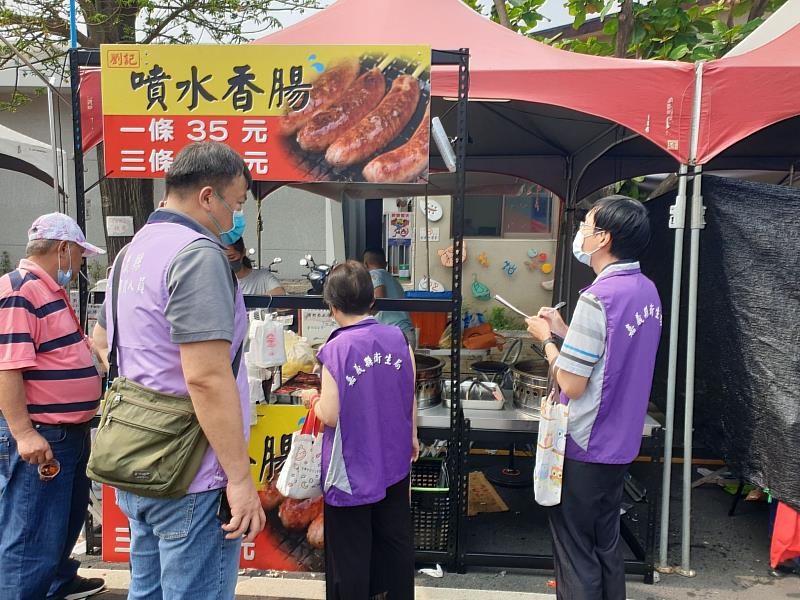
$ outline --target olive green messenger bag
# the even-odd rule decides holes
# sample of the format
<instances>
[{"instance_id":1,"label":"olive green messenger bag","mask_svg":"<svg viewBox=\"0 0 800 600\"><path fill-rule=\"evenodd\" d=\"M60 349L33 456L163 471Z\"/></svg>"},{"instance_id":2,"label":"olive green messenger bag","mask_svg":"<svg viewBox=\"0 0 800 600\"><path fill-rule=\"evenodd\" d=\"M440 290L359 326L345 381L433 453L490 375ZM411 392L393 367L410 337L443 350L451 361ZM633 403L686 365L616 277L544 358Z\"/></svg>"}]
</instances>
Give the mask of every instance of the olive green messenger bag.
<instances>
[{"instance_id":1,"label":"olive green messenger bag","mask_svg":"<svg viewBox=\"0 0 800 600\"><path fill-rule=\"evenodd\" d=\"M199 469L208 446L208 441L200 426L190 397L159 392L118 375L117 346L118 327L117 320L117 300L122 262L128 246L120 251L115 264L112 285L113 294L112 301L113 334L110 348L108 378L112 383L105 395L103 410L87 468L87 475L93 480L142 496L162 498L176 498L186 494ZM242 349L241 344L232 363L234 379L238 373Z\"/></svg>"}]
</instances>

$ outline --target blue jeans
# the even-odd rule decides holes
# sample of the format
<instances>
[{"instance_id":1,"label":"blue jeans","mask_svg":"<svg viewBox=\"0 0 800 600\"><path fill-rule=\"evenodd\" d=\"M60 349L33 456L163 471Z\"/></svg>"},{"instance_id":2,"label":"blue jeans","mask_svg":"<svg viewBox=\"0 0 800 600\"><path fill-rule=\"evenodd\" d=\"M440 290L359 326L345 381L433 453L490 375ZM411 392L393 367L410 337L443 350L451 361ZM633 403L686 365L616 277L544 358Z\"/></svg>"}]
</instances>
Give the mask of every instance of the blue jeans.
<instances>
[{"instance_id":1,"label":"blue jeans","mask_svg":"<svg viewBox=\"0 0 800 600\"><path fill-rule=\"evenodd\" d=\"M160 499L144 497L117 490L117 503L129 520L131 536L131 578L128 600L195 600L199 598L206 600L230 600L234 598L239 566L240 539L226 541L220 521L216 517L222 490L191 494L178 499Z\"/></svg>"},{"instance_id":2,"label":"blue jeans","mask_svg":"<svg viewBox=\"0 0 800 600\"><path fill-rule=\"evenodd\" d=\"M60 462L61 471L53 480L45 482L40 480L37 466L25 462L19 455L16 443L4 418L0 416L0 558L0 597L4 600L38 600L55 595L59 588L72 582L77 573L79 562L69 558L86 517L90 485L85 472L90 448L89 426L38 426L38 431L49 443L56 459Z\"/></svg>"}]
</instances>

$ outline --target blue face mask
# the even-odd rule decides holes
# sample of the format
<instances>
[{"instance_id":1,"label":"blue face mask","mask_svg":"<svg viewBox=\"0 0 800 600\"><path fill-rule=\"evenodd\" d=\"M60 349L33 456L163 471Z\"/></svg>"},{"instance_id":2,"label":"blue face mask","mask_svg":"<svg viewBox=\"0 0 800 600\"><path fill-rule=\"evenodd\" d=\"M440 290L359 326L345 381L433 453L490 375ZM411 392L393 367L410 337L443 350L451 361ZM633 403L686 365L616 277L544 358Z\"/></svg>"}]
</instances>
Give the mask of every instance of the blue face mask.
<instances>
[{"instance_id":1,"label":"blue face mask","mask_svg":"<svg viewBox=\"0 0 800 600\"><path fill-rule=\"evenodd\" d=\"M226 246L232 245L242 237L246 227L246 219L243 210L234 211L221 196L214 192L214 194L231 212L233 216L232 226L228 231L223 231L220 225L212 215L210 215L212 220L220 231L219 235L221 243Z\"/></svg>"},{"instance_id":2,"label":"blue face mask","mask_svg":"<svg viewBox=\"0 0 800 600\"><path fill-rule=\"evenodd\" d=\"M68 286L72 279L73 272L71 266L71 246L67 245L69 254L68 263L69 267L67 271L63 271L61 268L61 256L59 252L58 256L58 260L57 281L58 285L64 288Z\"/></svg>"}]
</instances>

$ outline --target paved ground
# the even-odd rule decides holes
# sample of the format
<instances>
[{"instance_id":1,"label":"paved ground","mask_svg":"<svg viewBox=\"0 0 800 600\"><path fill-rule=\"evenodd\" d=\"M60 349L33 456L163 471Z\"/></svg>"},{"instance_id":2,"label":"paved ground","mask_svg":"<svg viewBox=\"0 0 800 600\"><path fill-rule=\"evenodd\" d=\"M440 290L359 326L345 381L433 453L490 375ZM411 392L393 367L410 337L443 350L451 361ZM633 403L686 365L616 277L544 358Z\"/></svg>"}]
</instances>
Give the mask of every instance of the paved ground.
<instances>
[{"instance_id":1,"label":"paved ground","mask_svg":"<svg viewBox=\"0 0 800 600\"><path fill-rule=\"evenodd\" d=\"M733 599L762 600L800 599L800 577L794 576L777 579L768 573L767 504L741 502L734 518L726 516L733 498L716 485L707 485L696 490L694 499L692 563L698 574L696 578L688 579L675 575L662 576L657 585L645 585L639 577L629 577L628 596L634 600ZM553 576L548 573L530 570L471 568L467 574L446 573L440 580L423 575L417 575L417 597L421 600L496 600L539 600L553 597L553 589L547 585ZM271 600L324 598L321 576L280 574L265 578L242 580L237 598ZM125 597L124 588L127 574L124 569L118 574L124 582L112 585L115 590L99 596L104 600L120 600ZM90 573L111 567L119 571L120 565L106 565L86 557L84 564ZM677 519L673 519L671 538L675 555L671 557L674 563L679 562ZM525 515L515 515L513 509L506 517L510 529ZM509 533L501 528L492 532L497 542L503 541ZM673 515L679 515L677 501L680 492L676 489L673 495ZM541 539L529 539L531 545L542 543ZM522 540L531 533L521 532ZM475 535L483 537L478 530Z\"/></svg>"}]
</instances>

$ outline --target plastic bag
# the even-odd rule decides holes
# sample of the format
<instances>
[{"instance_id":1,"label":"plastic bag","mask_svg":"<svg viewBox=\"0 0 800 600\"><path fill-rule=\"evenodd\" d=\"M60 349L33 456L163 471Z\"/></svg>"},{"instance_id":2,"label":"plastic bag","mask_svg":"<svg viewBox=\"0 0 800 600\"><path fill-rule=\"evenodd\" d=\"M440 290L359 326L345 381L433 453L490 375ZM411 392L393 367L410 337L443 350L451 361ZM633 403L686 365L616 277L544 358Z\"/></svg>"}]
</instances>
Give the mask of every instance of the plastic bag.
<instances>
[{"instance_id":1,"label":"plastic bag","mask_svg":"<svg viewBox=\"0 0 800 600\"><path fill-rule=\"evenodd\" d=\"M282 325L269 316L264 320L251 318L249 333L250 341L249 348L250 362L255 366L263 368L278 366L282 365L286 360L286 355L284 341L284 331Z\"/></svg>"},{"instance_id":2,"label":"plastic bag","mask_svg":"<svg viewBox=\"0 0 800 600\"><path fill-rule=\"evenodd\" d=\"M277 488L280 493L289 498L300 499L316 498L322 494L321 479L322 449L322 437L317 427L317 420L312 407L301 430L292 434L292 440L290 449L284 465L278 477Z\"/></svg>"},{"instance_id":3,"label":"plastic bag","mask_svg":"<svg viewBox=\"0 0 800 600\"><path fill-rule=\"evenodd\" d=\"M286 331L284 336L285 352L286 361L283 366L282 371L283 380L286 381L300 372L312 373L316 363L313 350L305 337L301 337L291 331Z\"/></svg>"},{"instance_id":4,"label":"plastic bag","mask_svg":"<svg viewBox=\"0 0 800 600\"><path fill-rule=\"evenodd\" d=\"M561 402L559 387L554 376L550 375L554 385L549 395L542 399L533 480L534 493L536 502L543 506L554 506L560 504L562 486L564 457L566 445L566 438L569 415L569 405Z\"/></svg>"}]
</instances>

